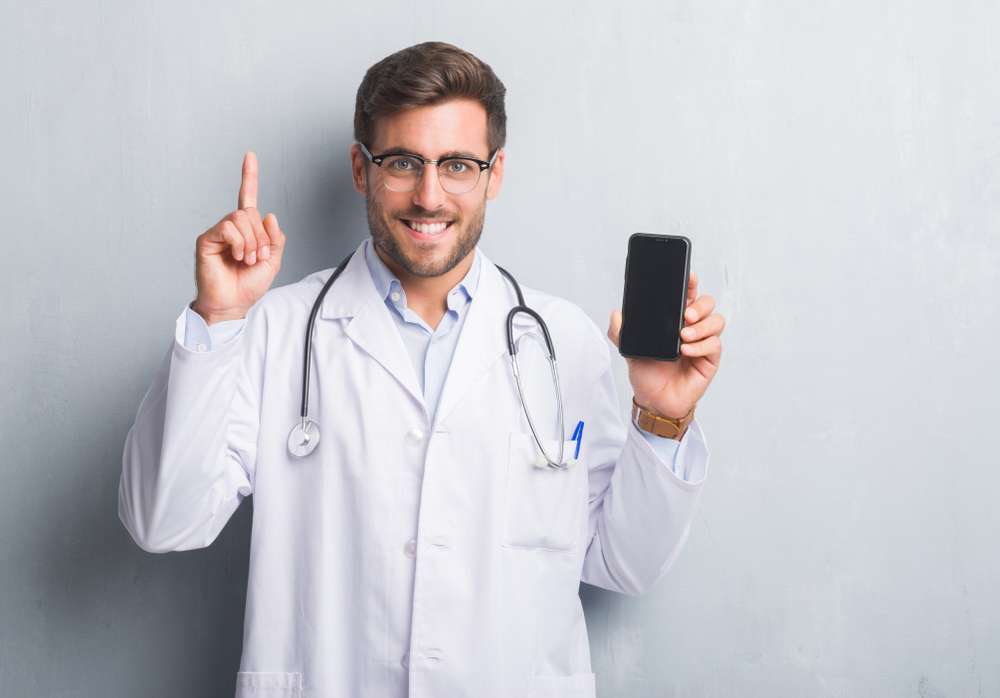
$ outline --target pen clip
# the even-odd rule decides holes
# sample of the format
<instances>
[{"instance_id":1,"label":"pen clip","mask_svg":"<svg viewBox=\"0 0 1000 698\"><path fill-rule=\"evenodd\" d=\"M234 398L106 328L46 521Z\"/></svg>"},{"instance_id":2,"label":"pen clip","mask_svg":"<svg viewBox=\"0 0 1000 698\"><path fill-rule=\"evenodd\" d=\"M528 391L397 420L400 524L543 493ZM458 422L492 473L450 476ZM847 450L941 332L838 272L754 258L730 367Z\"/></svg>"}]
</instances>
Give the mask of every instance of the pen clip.
<instances>
[{"instance_id":1,"label":"pen clip","mask_svg":"<svg viewBox=\"0 0 1000 698\"><path fill-rule=\"evenodd\" d=\"M574 459L578 458L582 442L582 438L584 425L584 421L580 420L576 426L571 439L572 440L576 441L576 445Z\"/></svg>"}]
</instances>

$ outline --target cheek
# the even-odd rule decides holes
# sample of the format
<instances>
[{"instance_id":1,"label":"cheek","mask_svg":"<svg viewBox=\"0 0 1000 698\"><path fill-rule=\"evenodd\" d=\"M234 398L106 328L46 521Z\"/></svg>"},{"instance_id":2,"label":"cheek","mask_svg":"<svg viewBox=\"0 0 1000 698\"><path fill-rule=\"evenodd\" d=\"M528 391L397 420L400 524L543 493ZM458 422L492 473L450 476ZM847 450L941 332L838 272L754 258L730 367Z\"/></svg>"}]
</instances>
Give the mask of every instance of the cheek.
<instances>
[{"instance_id":1,"label":"cheek","mask_svg":"<svg viewBox=\"0 0 1000 698\"><path fill-rule=\"evenodd\" d=\"M394 212L396 209L392 206L390 202L386 202L381 196L377 195L371 199L374 205L373 209L382 219L388 223L394 220L395 216Z\"/></svg>"}]
</instances>

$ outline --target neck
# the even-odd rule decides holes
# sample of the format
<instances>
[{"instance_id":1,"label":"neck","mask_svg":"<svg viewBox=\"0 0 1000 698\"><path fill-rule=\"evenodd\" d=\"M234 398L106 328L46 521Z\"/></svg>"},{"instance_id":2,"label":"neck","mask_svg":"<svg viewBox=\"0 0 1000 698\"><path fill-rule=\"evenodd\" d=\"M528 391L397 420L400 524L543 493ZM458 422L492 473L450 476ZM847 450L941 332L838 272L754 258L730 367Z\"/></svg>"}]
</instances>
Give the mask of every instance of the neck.
<instances>
[{"instance_id":1,"label":"neck","mask_svg":"<svg viewBox=\"0 0 1000 698\"><path fill-rule=\"evenodd\" d=\"M386 265L398 278L406 294L408 307L424 319L431 327L435 327L447 310L447 293L465 277L474 262L476 252L474 248L453 268L444 274L430 277L414 275L405 270L394 260L386 255L375 245L374 250Z\"/></svg>"}]
</instances>

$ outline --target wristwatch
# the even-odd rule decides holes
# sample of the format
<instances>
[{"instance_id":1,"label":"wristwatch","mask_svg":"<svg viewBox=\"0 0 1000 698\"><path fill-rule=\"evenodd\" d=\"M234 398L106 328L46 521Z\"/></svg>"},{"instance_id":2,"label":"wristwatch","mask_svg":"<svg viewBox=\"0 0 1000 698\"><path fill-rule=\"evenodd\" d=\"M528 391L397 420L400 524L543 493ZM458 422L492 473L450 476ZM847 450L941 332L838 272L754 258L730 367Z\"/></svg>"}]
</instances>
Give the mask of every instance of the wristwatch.
<instances>
[{"instance_id":1,"label":"wristwatch","mask_svg":"<svg viewBox=\"0 0 1000 698\"><path fill-rule=\"evenodd\" d=\"M680 418L670 418L655 414L649 410L638 405L633 395L632 418L637 427L659 436L680 440L688 425L693 420L695 405L691 408L687 414Z\"/></svg>"}]
</instances>

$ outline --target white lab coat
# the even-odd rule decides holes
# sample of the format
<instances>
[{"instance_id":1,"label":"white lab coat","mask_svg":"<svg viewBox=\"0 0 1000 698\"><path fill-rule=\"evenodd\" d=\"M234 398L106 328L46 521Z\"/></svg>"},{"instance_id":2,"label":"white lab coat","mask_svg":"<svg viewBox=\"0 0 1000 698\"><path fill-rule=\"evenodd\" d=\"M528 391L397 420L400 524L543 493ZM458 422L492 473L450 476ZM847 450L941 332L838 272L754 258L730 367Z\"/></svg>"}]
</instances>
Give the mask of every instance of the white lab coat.
<instances>
[{"instance_id":1,"label":"white lab coat","mask_svg":"<svg viewBox=\"0 0 1000 698\"><path fill-rule=\"evenodd\" d=\"M692 422L675 455L679 473L698 473L696 482L678 478L627 420L615 393L611 346L603 332L574 304L523 285L527 303L547 320L556 349L568 430L585 420L580 459L564 472L534 466L537 453L520 406L506 351L505 319L516 297L484 254L480 284L459 339L433 424L429 424L410 358L382 299L378 297L360 248L327 294L315 324L309 414L320 425L321 441L314 454L298 460L286 448L289 430L298 420L305 326L312 304L332 269L316 272L295 283L270 290L251 310L242 334L210 352L195 352L183 346L184 316L125 441L118 516L139 546L154 553L210 546L245 495L254 494L243 652L236 684L236 698L351 698L365 696L427 698L593 698L595 691L585 619L578 593L579 581L631 595L645 592L668 570L687 537L709 455L700 426ZM519 314L518 332L538 331Z\"/></svg>"}]
</instances>

